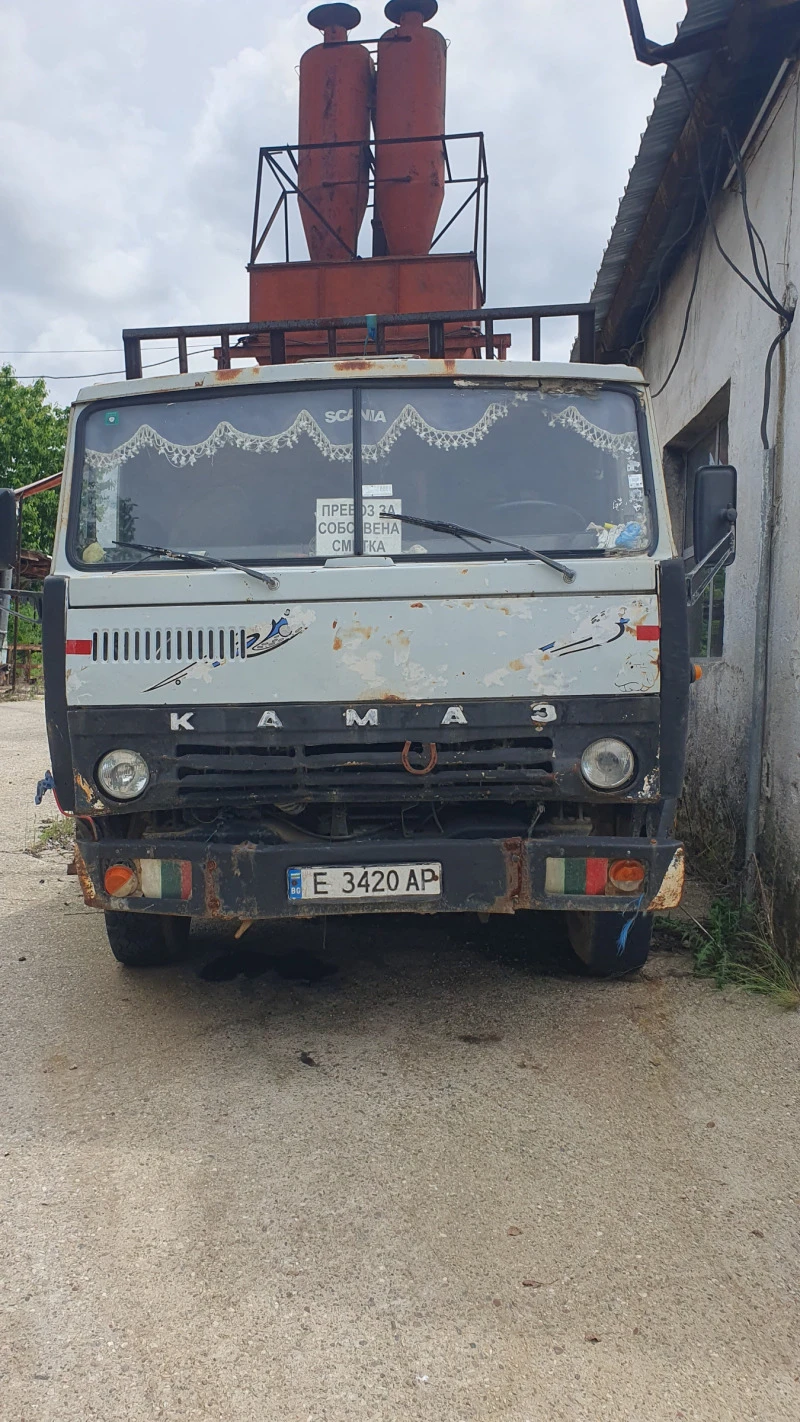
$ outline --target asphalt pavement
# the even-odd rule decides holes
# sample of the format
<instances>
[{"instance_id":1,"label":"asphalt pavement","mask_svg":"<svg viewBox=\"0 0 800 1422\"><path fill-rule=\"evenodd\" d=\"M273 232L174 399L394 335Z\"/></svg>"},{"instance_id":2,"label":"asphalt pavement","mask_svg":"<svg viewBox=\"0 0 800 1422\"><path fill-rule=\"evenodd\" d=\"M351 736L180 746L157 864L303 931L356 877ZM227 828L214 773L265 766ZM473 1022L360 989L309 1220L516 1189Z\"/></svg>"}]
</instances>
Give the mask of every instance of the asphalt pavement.
<instances>
[{"instance_id":1,"label":"asphalt pavement","mask_svg":"<svg viewBox=\"0 0 800 1422\"><path fill-rule=\"evenodd\" d=\"M28 852L40 823L57 815L52 799L35 812L34 785L48 765L42 701L0 703L0 1410L2 1422L479 1422L663 1422L679 1419L779 1422L800 1417L800 1112L800 1020L759 999L694 980L685 955L659 952L639 978L605 985L577 977L552 920L363 919L253 930L240 947L218 929L194 933L188 959L172 969L131 974L111 959L100 913L84 908L66 851Z\"/></svg>"}]
</instances>

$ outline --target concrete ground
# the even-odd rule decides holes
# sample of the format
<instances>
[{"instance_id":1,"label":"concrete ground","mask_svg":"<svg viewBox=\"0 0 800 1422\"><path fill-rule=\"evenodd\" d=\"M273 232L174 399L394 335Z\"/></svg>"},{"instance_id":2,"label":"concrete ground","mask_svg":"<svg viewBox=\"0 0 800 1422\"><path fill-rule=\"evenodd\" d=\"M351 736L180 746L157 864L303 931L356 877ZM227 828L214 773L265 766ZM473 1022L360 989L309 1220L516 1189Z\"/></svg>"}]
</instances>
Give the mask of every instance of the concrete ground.
<instances>
[{"instance_id":1,"label":"concrete ground","mask_svg":"<svg viewBox=\"0 0 800 1422\"><path fill-rule=\"evenodd\" d=\"M48 765L41 701L0 705L0 1013L0 1417L5 1422L174 1422L523 1422L690 1419L774 1422L800 1417L800 1274L798 1270L800 1021L760 1000L693 980L681 955L658 955L639 979L606 985L576 978L551 944L532 968L517 958L535 923L400 919L301 926L248 938L249 954L231 963L228 940L199 934L188 960L175 970L131 975L112 961L99 913L84 908L63 852L25 853L35 831L34 783ZM257 976L223 979L238 966Z\"/></svg>"}]
</instances>

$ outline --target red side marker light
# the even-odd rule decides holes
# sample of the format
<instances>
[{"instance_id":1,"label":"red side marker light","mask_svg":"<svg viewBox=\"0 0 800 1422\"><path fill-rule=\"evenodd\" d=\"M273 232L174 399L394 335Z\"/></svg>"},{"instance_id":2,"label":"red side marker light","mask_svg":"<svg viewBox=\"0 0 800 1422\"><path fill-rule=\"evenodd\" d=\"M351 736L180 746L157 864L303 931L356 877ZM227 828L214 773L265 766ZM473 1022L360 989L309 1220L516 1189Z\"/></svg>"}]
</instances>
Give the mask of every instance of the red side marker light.
<instances>
[{"instance_id":1,"label":"red side marker light","mask_svg":"<svg viewBox=\"0 0 800 1422\"><path fill-rule=\"evenodd\" d=\"M91 656L92 652L92 641L80 639L67 639L65 646L66 654L78 656Z\"/></svg>"},{"instance_id":2,"label":"red side marker light","mask_svg":"<svg viewBox=\"0 0 800 1422\"><path fill-rule=\"evenodd\" d=\"M660 626L644 625L637 626L637 641L660 641Z\"/></svg>"}]
</instances>

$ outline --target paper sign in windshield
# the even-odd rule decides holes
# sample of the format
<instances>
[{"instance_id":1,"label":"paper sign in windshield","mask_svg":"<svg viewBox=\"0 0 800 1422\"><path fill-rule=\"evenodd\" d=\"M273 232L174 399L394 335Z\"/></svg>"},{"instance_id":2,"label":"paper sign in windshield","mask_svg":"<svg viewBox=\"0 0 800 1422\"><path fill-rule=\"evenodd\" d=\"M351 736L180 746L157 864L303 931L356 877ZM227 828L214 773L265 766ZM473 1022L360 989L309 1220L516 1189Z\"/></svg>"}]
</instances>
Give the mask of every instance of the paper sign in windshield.
<instances>
[{"instance_id":1,"label":"paper sign in windshield","mask_svg":"<svg viewBox=\"0 0 800 1422\"><path fill-rule=\"evenodd\" d=\"M354 551L354 502L351 498L316 500L316 556L331 557L352 555ZM402 524L394 517L381 517L382 512L389 515L402 513L402 500L382 498L363 500L364 540L364 553L373 556L402 554Z\"/></svg>"}]
</instances>

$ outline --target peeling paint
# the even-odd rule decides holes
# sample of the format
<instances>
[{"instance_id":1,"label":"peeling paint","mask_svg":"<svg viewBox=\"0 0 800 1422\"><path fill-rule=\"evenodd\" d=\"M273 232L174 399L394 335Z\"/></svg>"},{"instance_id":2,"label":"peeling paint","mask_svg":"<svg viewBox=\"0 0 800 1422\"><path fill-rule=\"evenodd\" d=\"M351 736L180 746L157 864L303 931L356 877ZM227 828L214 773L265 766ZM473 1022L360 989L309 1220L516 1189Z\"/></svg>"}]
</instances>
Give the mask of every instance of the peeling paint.
<instances>
[{"instance_id":1,"label":"peeling paint","mask_svg":"<svg viewBox=\"0 0 800 1422\"><path fill-rule=\"evenodd\" d=\"M651 902L648 910L655 912L678 907L682 901L685 879L685 851L680 847L676 852L662 882L659 892Z\"/></svg>"},{"instance_id":2,"label":"peeling paint","mask_svg":"<svg viewBox=\"0 0 800 1422\"><path fill-rule=\"evenodd\" d=\"M86 864L79 847L76 842L74 857L74 861L82 890L85 904L90 907L96 906L97 894Z\"/></svg>"},{"instance_id":3,"label":"peeling paint","mask_svg":"<svg viewBox=\"0 0 800 1422\"><path fill-rule=\"evenodd\" d=\"M658 618L658 598L648 593L623 599L604 593L533 598L527 595L417 598L412 604L406 600L319 602L291 611L303 630L280 657L235 659L214 669L204 661L191 669L163 658L160 682L151 694L153 702L186 711L186 695L196 707L220 702L220 685L235 683L236 699L240 704L306 701L332 702L394 694L404 699L489 697L498 690L545 701L561 695L610 695L616 692L656 692L659 684L658 643L636 642L619 630L620 623L652 625ZM69 680L69 704L132 705L154 678L155 667L133 662L98 662L79 667L81 687ZM99 613L92 608L70 610L70 635L79 638L96 633ZM126 609L103 609L103 632L124 631L130 624ZM198 605L191 615L197 626L214 627L220 609ZM157 609L142 613L142 630L156 631L163 625ZM239 612L246 627L253 620L242 599ZM270 618L289 604L268 602ZM225 618L236 626L237 612L228 606ZM508 647L497 642L511 637Z\"/></svg>"},{"instance_id":4,"label":"peeling paint","mask_svg":"<svg viewBox=\"0 0 800 1422\"><path fill-rule=\"evenodd\" d=\"M92 787L79 771L75 773L75 783L78 790L80 791L86 802L91 808L99 810L105 810L105 804L95 793Z\"/></svg>"}]
</instances>

